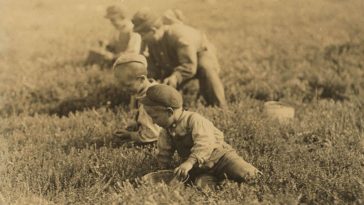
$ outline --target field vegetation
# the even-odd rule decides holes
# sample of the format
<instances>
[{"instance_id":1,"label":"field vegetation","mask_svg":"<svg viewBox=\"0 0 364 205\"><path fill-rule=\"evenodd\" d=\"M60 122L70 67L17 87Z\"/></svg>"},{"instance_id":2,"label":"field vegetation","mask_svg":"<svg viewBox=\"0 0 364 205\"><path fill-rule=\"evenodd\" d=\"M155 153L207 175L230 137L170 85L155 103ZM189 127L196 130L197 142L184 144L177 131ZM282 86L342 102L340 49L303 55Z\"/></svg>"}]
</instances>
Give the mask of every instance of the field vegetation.
<instances>
[{"instance_id":1,"label":"field vegetation","mask_svg":"<svg viewBox=\"0 0 364 205\"><path fill-rule=\"evenodd\" d=\"M89 48L100 39L108 38L113 32L111 25L103 17L106 6L122 1L70 0L55 1L35 0L1 0L0 8L0 204L364 204L364 19L362 15L364 4L363 0L269 0L194 1L190 0L124 0L132 13L142 6L149 6L161 12L169 8L179 8L186 14L189 24L204 30L219 50L219 57L222 67L222 77L230 107L226 114L215 108L206 108L199 104L190 109L203 114L225 133L225 138L243 157L261 170L265 175L253 185L239 184L227 182L218 190L200 190L194 187L155 185L140 181L142 175L158 169L155 156L156 147L121 147L112 140L112 134L116 129L124 127L131 116L127 108L127 97L114 81L112 71L94 66L85 67L83 63ZM286 125L267 118L263 111L264 101L279 100L294 106L296 113L295 119Z\"/></svg>"}]
</instances>

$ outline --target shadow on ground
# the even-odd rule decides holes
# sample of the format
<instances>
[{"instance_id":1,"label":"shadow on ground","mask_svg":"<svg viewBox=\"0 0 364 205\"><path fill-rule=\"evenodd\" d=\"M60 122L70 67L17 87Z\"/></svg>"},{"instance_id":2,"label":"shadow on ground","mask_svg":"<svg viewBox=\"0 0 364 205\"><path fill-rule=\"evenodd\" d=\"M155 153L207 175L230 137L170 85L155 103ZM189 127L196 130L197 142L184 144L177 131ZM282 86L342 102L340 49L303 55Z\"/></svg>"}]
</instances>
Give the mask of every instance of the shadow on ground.
<instances>
[{"instance_id":1,"label":"shadow on ground","mask_svg":"<svg viewBox=\"0 0 364 205\"><path fill-rule=\"evenodd\" d=\"M108 85L110 86L105 86L98 88L95 92L91 93L84 97L74 98L69 98L62 101L53 107L48 110L42 111L51 115L55 114L59 116L67 116L71 113L78 111L83 111L87 109L97 108L102 107L114 108L116 106L122 105L127 106L130 100L130 96L128 96L126 92L118 88L114 85Z\"/></svg>"}]
</instances>

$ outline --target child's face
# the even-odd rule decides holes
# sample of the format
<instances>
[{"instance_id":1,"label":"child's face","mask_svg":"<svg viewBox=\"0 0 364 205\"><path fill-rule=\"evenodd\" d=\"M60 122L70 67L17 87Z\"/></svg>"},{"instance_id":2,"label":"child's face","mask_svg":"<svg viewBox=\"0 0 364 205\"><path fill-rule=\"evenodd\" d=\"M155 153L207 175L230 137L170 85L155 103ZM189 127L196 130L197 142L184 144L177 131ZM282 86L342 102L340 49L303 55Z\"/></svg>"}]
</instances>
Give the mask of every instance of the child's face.
<instances>
[{"instance_id":1,"label":"child's face","mask_svg":"<svg viewBox=\"0 0 364 205\"><path fill-rule=\"evenodd\" d=\"M173 124L174 120L174 114L173 110L165 107L159 106L144 106L145 109L148 114L152 119L154 123L164 128L168 128L169 127Z\"/></svg>"},{"instance_id":2,"label":"child's face","mask_svg":"<svg viewBox=\"0 0 364 205\"><path fill-rule=\"evenodd\" d=\"M113 17L112 17L109 19L112 25L118 30L124 30L124 28L125 28L127 24L127 20L119 17L117 16Z\"/></svg>"},{"instance_id":3,"label":"child's face","mask_svg":"<svg viewBox=\"0 0 364 205\"><path fill-rule=\"evenodd\" d=\"M156 42L157 41L162 37L163 33L163 29L159 28L160 29L156 28L151 28L153 29L149 29L144 31L139 31L139 33L141 36L142 40L148 43Z\"/></svg>"},{"instance_id":4,"label":"child's face","mask_svg":"<svg viewBox=\"0 0 364 205\"><path fill-rule=\"evenodd\" d=\"M132 94L134 94L140 90L141 89L148 86L150 83L146 76L144 75L140 75L136 74L138 70L143 69L144 65L140 63L134 62L133 62L125 64L119 65L115 68L114 74L120 86L126 89L126 90Z\"/></svg>"},{"instance_id":5,"label":"child's face","mask_svg":"<svg viewBox=\"0 0 364 205\"><path fill-rule=\"evenodd\" d=\"M136 76L138 77L133 76L133 77L123 83L122 84L123 87L126 88L127 92L134 94L138 92L143 86L143 84L146 82L143 80L143 76Z\"/></svg>"}]
</instances>

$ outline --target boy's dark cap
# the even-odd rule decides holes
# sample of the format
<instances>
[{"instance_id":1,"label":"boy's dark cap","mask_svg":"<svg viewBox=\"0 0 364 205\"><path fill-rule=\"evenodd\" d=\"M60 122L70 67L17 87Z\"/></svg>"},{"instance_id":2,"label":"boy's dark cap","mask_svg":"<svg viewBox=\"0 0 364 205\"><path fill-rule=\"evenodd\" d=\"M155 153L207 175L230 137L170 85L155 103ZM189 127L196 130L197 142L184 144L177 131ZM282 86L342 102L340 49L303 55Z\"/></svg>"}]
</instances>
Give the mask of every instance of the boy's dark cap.
<instances>
[{"instance_id":1,"label":"boy's dark cap","mask_svg":"<svg viewBox=\"0 0 364 205\"><path fill-rule=\"evenodd\" d=\"M126 52L128 53L123 53L118 57L113 66L113 68L114 68L119 65L128 63L133 62L137 62L142 64L146 67L145 68L147 67L147 62L146 57L140 54L131 52Z\"/></svg>"},{"instance_id":2,"label":"boy's dark cap","mask_svg":"<svg viewBox=\"0 0 364 205\"><path fill-rule=\"evenodd\" d=\"M156 85L152 86L147 90L145 97L140 100L141 103L147 106L161 106L175 108L173 109L181 108L183 104L183 100L181 94L174 88L170 86L161 84Z\"/></svg>"},{"instance_id":3,"label":"boy's dark cap","mask_svg":"<svg viewBox=\"0 0 364 205\"><path fill-rule=\"evenodd\" d=\"M134 15L132 19L132 23L134 24L134 31L137 32L144 30L147 30L153 27L154 25L158 20L158 15L149 8L146 7L141 9Z\"/></svg>"},{"instance_id":4,"label":"boy's dark cap","mask_svg":"<svg viewBox=\"0 0 364 205\"><path fill-rule=\"evenodd\" d=\"M117 16L122 18L126 18L127 16L127 12L128 14L126 7L117 5L112 5L108 7L107 6L105 18L108 18L109 19Z\"/></svg>"}]
</instances>

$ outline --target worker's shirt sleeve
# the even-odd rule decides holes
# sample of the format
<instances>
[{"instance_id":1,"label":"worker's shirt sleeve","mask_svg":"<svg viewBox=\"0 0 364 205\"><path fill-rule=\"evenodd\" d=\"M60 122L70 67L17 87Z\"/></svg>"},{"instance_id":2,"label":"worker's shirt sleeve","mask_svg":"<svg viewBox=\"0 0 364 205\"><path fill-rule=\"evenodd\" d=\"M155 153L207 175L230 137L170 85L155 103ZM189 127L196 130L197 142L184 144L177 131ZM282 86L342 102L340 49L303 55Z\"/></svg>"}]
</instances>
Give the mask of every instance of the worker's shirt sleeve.
<instances>
[{"instance_id":1,"label":"worker's shirt sleeve","mask_svg":"<svg viewBox=\"0 0 364 205\"><path fill-rule=\"evenodd\" d=\"M175 41L174 42L177 54L178 64L174 69L175 70L174 74L176 75L178 80L178 84L180 84L185 81L195 76L197 69L198 61L197 56L197 52L196 41L198 40L194 34L189 32L182 29L179 29L177 33L176 31L172 36L173 37Z\"/></svg>"},{"instance_id":2,"label":"worker's shirt sleeve","mask_svg":"<svg viewBox=\"0 0 364 205\"><path fill-rule=\"evenodd\" d=\"M134 136L135 138L131 139L134 141L144 143L152 142L157 141L160 134L162 128L161 128L153 122L151 118L147 113L144 108L143 105L139 105L137 117L136 122L137 120L138 126L138 134Z\"/></svg>"},{"instance_id":3,"label":"worker's shirt sleeve","mask_svg":"<svg viewBox=\"0 0 364 205\"><path fill-rule=\"evenodd\" d=\"M213 151L216 147L217 143L214 134L215 127L214 126L211 122L201 116L197 115L192 115L188 125L192 132L193 147L192 147L190 156L189 156L188 160L192 162L198 162L200 165L206 162L210 158Z\"/></svg>"},{"instance_id":4,"label":"worker's shirt sleeve","mask_svg":"<svg viewBox=\"0 0 364 205\"><path fill-rule=\"evenodd\" d=\"M173 155L175 151L175 148L172 142L172 140L166 131L167 130L162 129L158 141L158 151L157 155L158 163L164 168L169 167L171 160L172 162Z\"/></svg>"}]
</instances>

